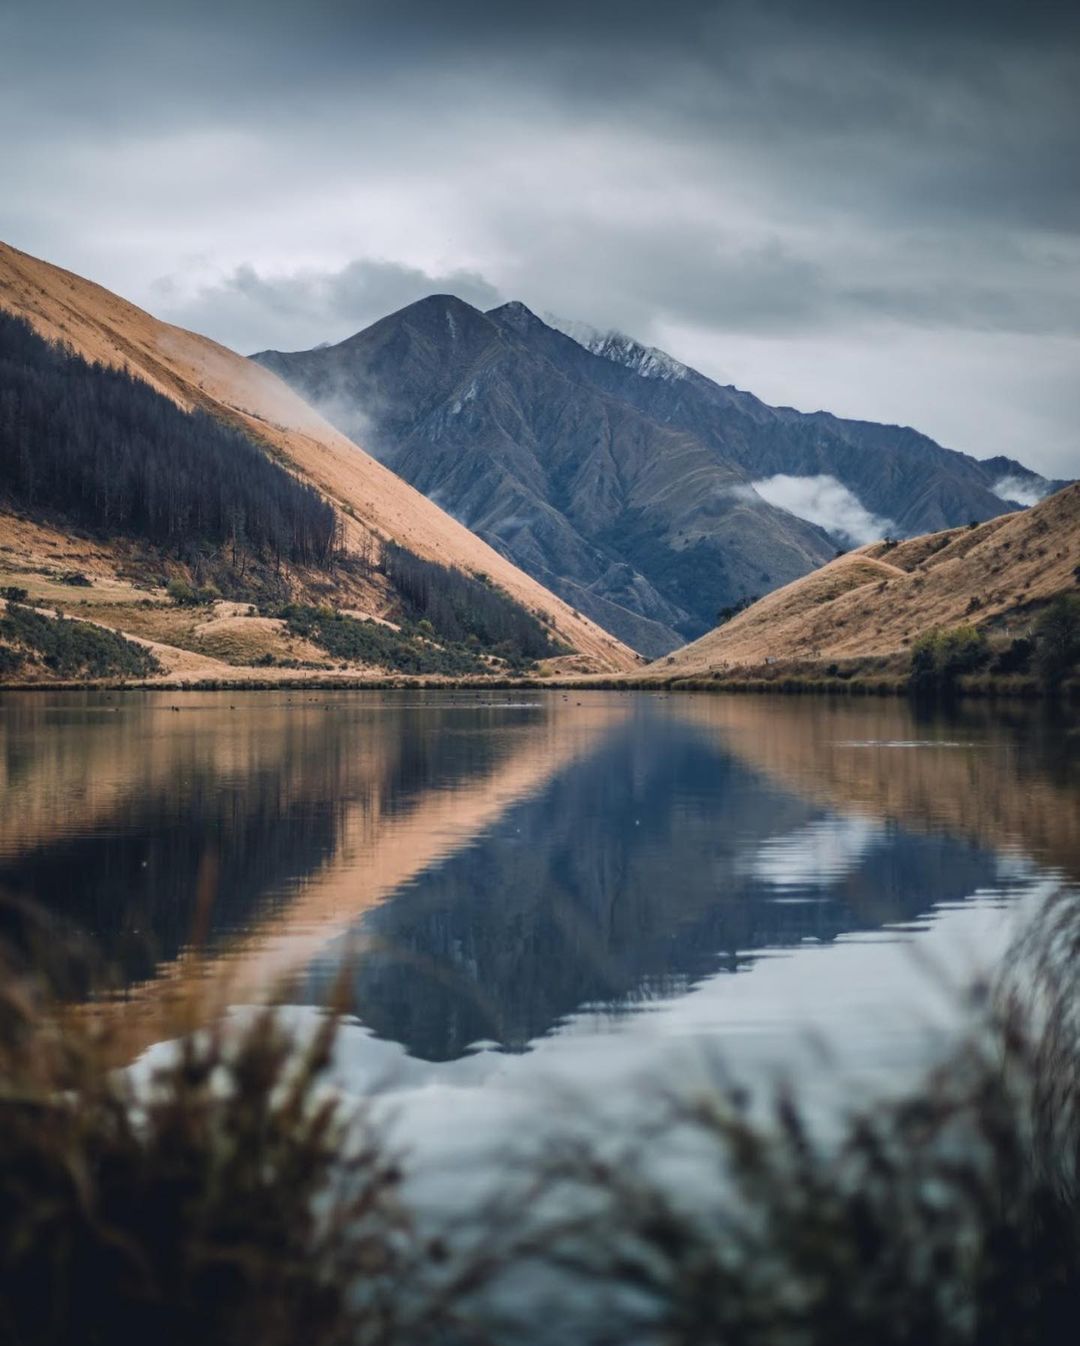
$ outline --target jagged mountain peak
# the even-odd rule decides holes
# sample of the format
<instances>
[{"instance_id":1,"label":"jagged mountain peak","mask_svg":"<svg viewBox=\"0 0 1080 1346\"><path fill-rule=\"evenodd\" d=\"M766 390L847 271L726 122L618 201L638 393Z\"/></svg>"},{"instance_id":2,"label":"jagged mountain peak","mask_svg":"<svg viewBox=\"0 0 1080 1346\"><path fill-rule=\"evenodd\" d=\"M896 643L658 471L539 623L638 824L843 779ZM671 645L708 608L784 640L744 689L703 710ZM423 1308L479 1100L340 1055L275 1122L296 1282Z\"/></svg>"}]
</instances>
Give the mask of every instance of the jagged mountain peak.
<instances>
[{"instance_id":1,"label":"jagged mountain peak","mask_svg":"<svg viewBox=\"0 0 1080 1346\"><path fill-rule=\"evenodd\" d=\"M590 352L614 363L620 364L647 378L675 381L688 377L691 372L689 368L659 348L647 345L616 329L601 330L586 323L562 319L550 314L545 316L547 323L568 336Z\"/></svg>"},{"instance_id":2,"label":"jagged mountain peak","mask_svg":"<svg viewBox=\"0 0 1080 1346\"><path fill-rule=\"evenodd\" d=\"M505 325L526 329L543 322L540 318L520 300L512 300L486 311L486 316Z\"/></svg>"},{"instance_id":3,"label":"jagged mountain peak","mask_svg":"<svg viewBox=\"0 0 1080 1346\"><path fill-rule=\"evenodd\" d=\"M603 358L625 365L644 377L673 381L685 379L691 371L679 361L658 348L647 346L620 332L612 332L588 348Z\"/></svg>"},{"instance_id":4,"label":"jagged mountain peak","mask_svg":"<svg viewBox=\"0 0 1080 1346\"><path fill-rule=\"evenodd\" d=\"M480 329L488 327L488 320L481 311L455 295L448 293L436 293L418 299L378 320L369 326L337 342L323 342L307 351L260 350L251 354L250 359L272 366L277 357L302 358L318 353L349 352L358 347L366 347L373 333L397 331L407 328L418 330L441 342L444 337L449 337L451 344L459 342L467 335L481 336Z\"/></svg>"},{"instance_id":5,"label":"jagged mountain peak","mask_svg":"<svg viewBox=\"0 0 1080 1346\"><path fill-rule=\"evenodd\" d=\"M443 312L466 313L476 316L480 311L466 301L451 293L432 293L413 302L398 311L398 316L420 314L426 312Z\"/></svg>"},{"instance_id":6,"label":"jagged mountain peak","mask_svg":"<svg viewBox=\"0 0 1080 1346\"><path fill-rule=\"evenodd\" d=\"M404 321L421 328L444 327L452 343L467 334L485 325L485 316L481 311L455 295L447 293L436 293L416 301L381 321L385 323ZM364 333L358 333L356 337L362 337Z\"/></svg>"}]
</instances>

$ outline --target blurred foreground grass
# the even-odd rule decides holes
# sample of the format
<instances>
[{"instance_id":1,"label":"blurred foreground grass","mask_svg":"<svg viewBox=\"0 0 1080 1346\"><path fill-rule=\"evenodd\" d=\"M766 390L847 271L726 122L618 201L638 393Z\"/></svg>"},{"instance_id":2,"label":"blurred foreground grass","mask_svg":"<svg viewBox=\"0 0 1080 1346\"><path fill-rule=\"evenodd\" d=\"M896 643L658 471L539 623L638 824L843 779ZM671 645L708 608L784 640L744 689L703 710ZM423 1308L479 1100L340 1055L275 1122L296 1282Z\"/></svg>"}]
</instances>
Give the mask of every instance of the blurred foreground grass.
<instances>
[{"instance_id":1,"label":"blurred foreground grass","mask_svg":"<svg viewBox=\"0 0 1080 1346\"><path fill-rule=\"evenodd\" d=\"M593 1136L585 1124L540 1149L522 1178L530 1200L459 1211L452 1236L434 1233L406 1196L402 1160L368 1113L329 1087L337 1018L328 1010L317 1031L294 1040L273 1010L192 1033L178 1016L175 1047L150 1074L113 1069L107 1030L96 1018L62 1013L52 995L80 958L27 908L16 911L17 935L0 968L0 1342L29 1346L51 1343L301 1346L529 1341L738 1346L1049 1346L1076 1340L1080 1315L1080 1005L1080 902L1064 890L1048 902L1002 982L973 1003L970 1032L948 1061L902 1099L851 1112L839 1137L816 1134L794 1095L781 1092L764 1112L731 1087L670 1100L648 1134ZM648 1155L683 1145L695 1156L702 1182L690 1193L660 1178ZM533 1279L548 1286L542 1310L526 1307Z\"/></svg>"}]
</instances>

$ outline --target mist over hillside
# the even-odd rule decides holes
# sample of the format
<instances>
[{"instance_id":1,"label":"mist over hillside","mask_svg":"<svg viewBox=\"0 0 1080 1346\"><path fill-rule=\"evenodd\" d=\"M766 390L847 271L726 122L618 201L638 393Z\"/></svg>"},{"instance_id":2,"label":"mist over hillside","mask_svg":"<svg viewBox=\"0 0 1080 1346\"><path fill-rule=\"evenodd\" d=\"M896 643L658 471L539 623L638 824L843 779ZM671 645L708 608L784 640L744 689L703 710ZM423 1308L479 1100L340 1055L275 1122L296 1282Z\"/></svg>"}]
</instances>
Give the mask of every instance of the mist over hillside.
<instances>
[{"instance_id":1,"label":"mist over hillside","mask_svg":"<svg viewBox=\"0 0 1080 1346\"><path fill-rule=\"evenodd\" d=\"M530 574L640 652L655 657L705 633L724 611L787 584L831 559L836 552L889 534L904 537L987 519L1042 497L1053 485L1020 464L1001 457L983 464L911 430L768 406L750 393L716 383L670 356L622 334L539 317L517 301L484 312L450 295L433 295L388 316L345 341L299 353L264 351L252 357L281 376L342 430Z\"/></svg>"}]
</instances>

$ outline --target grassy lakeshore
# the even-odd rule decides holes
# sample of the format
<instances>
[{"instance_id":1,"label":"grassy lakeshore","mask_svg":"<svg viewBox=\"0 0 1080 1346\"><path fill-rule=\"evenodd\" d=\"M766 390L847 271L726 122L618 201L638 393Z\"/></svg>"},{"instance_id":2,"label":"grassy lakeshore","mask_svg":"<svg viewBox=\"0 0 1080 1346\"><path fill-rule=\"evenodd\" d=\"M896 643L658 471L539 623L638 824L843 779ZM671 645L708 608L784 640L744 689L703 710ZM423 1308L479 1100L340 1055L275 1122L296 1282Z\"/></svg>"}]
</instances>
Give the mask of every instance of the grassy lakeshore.
<instances>
[{"instance_id":1,"label":"grassy lakeshore","mask_svg":"<svg viewBox=\"0 0 1080 1346\"><path fill-rule=\"evenodd\" d=\"M337 653L352 655L334 668L325 662L265 657L257 661L169 666L162 646L128 638L84 620L53 618L9 600L0 621L0 636L38 642L33 663L19 648L0 647L0 688L11 690L53 689L256 690L266 688L297 690L477 689L650 690L845 696L903 696L1028 700L1052 698L1074 703L1080 696L1080 597L1064 594L1043 609L1021 636L988 638L985 632L970 625L926 631L905 651L830 659L792 658L688 668L676 654L632 672L603 674L582 670L565 650L553 650L555 658L505 661L485 660L466 644L437 649L422 630L399 634L371 621L361 622L308 608L291 610L305 636L320 619L353 641ZM370 642L394 655L389 667L363 663Z\"/></svg>"},{"instance_id":2,"label":"grassy lakeshore","mask_svg":"<svg viewBox=\"0 0 1080 1346\"><path fill-rule=\"evenodd\" d=\"M567 675L559 676L498 676L463 678L396 675L258 670L258 675L223 678L106 678L0 681L0 692L121 691L370 691L397 690L640 691L881 697L907 696L913 693L909 676L891 671L865 671L847 677L833 676L798 665L790 667L779 665L763 670L732 671L704 676ZM1019 700L1032 701L1054 698L1073 704L1080 702L1080 681L1073 678L1051 691L1032 676L978 674L960 678L950 690L952 698Z\"/></svg>"}]
</instances>

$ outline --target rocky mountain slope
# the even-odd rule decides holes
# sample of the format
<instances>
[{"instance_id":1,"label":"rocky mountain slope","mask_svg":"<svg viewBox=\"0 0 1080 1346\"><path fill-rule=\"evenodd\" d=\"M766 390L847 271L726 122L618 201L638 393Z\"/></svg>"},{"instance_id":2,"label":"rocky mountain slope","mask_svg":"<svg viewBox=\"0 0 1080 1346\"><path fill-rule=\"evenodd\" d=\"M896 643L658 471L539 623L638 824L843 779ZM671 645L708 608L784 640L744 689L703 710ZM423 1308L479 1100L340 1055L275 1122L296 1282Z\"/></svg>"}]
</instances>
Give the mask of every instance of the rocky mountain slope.
<instances>
[{"instance_id":1,"label":"rocky mountain slope","mask_svg":"<svg viewBox=\"0 0 1080 1346\"><path fill-rule=\"evenodd\" d=\"M946 449L912 430L769 407L748 393L720 386L662 353L623 336L570 327L570 335L515 302L484 313L450 296L432 296L391 315L338 345L289 354L267 351L253 357L288 381L345 432L525 569L637 649L654 656L704 632L722 609L781 586L833 558L839 546L888 532L902 536L993 517L1012 507L994 491L1007 478L1034 499L1049 484L1008 459L986 464Z\"/></svg>"},{"instance_id":2,"label":"rocky mountain slope","mask_svg":"<svg viewBox=\"0 0 1080 1346\"><path fill-rule=\"evenodd\" d=\"M930 534L891 545L879 541L840 557L818 571L767 596L714 631L650 667L649 674L659 677L704 675L727 669L757 667L769 661L830 660L901 653L925 632L964 624L1020 635L1046 601L1063 592L1075 592L1080 574L1080 483L1065 488L1031 508L967 527Z\"/></svg>"},{"instance_id":3,"label":"rocky mountain slope","mask_svg":"<svg viewBox=\"0 0 1080 1346\"><path fill-rule=\"evenodd\" d=\"M1016 461L1001 456L982 460L943 447L913 428L844 419L823 411L803 413L788 407L771 407L745 391L713 382L663 353L617 333L602 333L570 324L579 343L617 369L604 371L605 381L652 417L696 434L741 465L768 495L767 482L778 474L805 480L827 475L849 490L863 510L895 537L908 537L1001 515L1017 504L1027 505L1067 484L1048 480ZM838 507L834 523L851 522ZM641 377L627 379L625 370Z\"/></svg>"},{"instance_id":4,"label":"rocky mountain slope","mask_svg":"<svg viewBox=\"0 0 1080 1346\"><path fill-rule=\"evenodd\" d=\"M382 321L339 346L288 356L266 352L254 358L279 373L345 431L361 438L378 458L571 603L642 652L660 654L708 627L722 606L802 574L834 554L836 543L820 529L755 498L744 471L721 459L692 434L660 424L583 376L579 367L606 363L513 305L486 315L451 297L436 295Z\"/></svg>"},{"instance_id":5,"label":"rocky mountain slope","mask_svg":"<svg viewBox=\"0 0 1080 1346\"><path fill-rule=\"evenodd\" d=\"M242 433L322 494L338 511L346 549L367 555L387 539L416 555L488 579L528 610L538 613L581 666L614 670L632 668L636 658L616 638L576 612L340 433L267 369L205 338L168 325L92 283L0 243L0 308L26 319L41 336L61 342L83 359L126 370L186 410L201 410ZM115 582L125 588L124 568L128 558L120 541L66 535L53 521L18 518L9 510L0 509L0 549L6 553L3 567L55 578L47 561L79 559L89 568L95 585ZM376 571L359 573L349 581L351 607L379 617L391 599L384 576ZM202 660L198 671L210 671L213 660ZM129 604L134 615L140 599Z\"/></svg>"}]
</instances>

